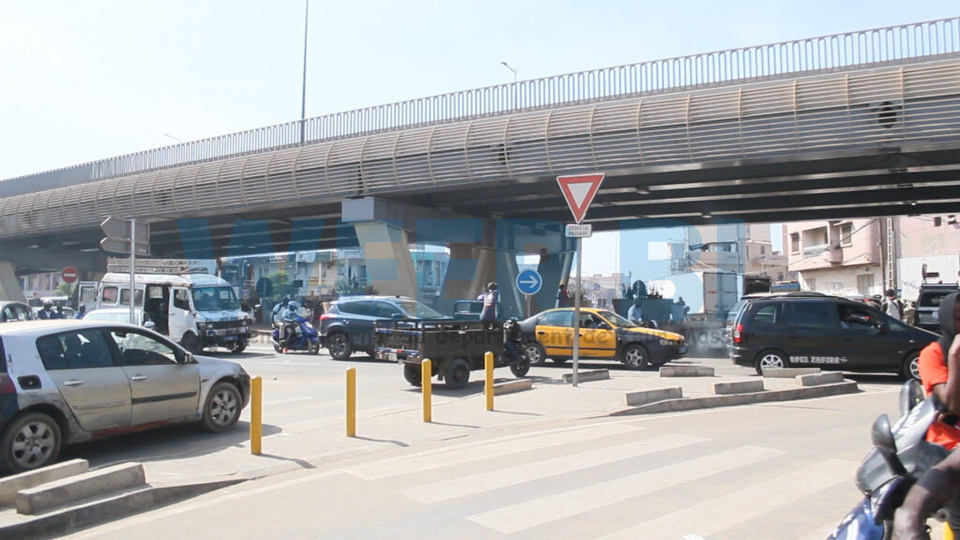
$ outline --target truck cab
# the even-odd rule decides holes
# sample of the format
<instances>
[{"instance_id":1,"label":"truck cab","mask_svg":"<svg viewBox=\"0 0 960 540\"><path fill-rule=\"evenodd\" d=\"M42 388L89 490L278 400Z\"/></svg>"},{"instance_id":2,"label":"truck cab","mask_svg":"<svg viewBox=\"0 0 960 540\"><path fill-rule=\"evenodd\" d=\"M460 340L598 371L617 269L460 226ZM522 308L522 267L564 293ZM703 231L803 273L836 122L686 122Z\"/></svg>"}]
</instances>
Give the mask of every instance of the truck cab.
<instances>
[{"instance_id":1,"label":"truck cab","mask_svg":"<svg viewBox=\"0 0 960 540\"><path fill-rule=\"evenodd\" d=\"M134 306L143 310L155 324L155 331L168 336L188 350L196 352L211 346L225 347L236 353L242 352L249 342L251 317L240 309L240 303L232 286L224 280L214 275L193 273L177 274L137 274L135 275L133 300ZM129 273L108 272L97 285L95 308L101 308L130 306L131 297Z\"/></svg>"}]
</instances>

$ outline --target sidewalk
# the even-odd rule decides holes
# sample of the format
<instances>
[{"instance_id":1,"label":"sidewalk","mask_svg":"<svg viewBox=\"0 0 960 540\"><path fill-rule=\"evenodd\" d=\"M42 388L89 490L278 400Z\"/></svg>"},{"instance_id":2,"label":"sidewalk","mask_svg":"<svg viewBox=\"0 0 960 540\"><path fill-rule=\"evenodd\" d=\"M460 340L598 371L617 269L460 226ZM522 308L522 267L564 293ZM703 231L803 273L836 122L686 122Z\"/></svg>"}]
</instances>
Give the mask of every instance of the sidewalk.
<instances>
[{"instance_id":1,"label":"sidewalk","mask_svg":"<svg viewBox=\"0 0 960 540\"><path fill-rule=\"evenodd\" d=\"M522 432L526 426L549 421L558 426L586 419L643 412L626 405L625 395L631 392L676 387L682 388L683 400L672 400L675 406L664 409L662 401L657 412L742 404L743 394L718 396L714 392L714 384L749 380L763 382L764 391L747 398L762 396L763 400L795 399L799 388L811 397L858 391L854 382L801 389L793 378L761 378L751 370L733 366L728 359L699 359L677 361L670 366L702 366L714 368L713 377L658 377L656 373L614 370L606 380L583 381L576 387L560 381L561 375L572 373L572 369L558 370L550 377L533 377L532 389L495 397L494 411L486 411L482 381L474 381L468 386L476 392L462 399L433 406L431 423L422 422L423 409L419 404L408 408L373 411L357 410L356 437L346 437L345 418L305 421L285 426L271 426L269 418L263 418L265 436L262 440L262 456L251 455L249 441L214 452L182 458L144 463L148 482L154 485L170 485L224 478L254 478L300 468L312 468L340 460L400 447L410 447L457 438L465 440L480 435L485 438L492 434ZM249 421L249 407L241 420ZM248 429L243 422L237 429Z\"/></svg>"}]
</instances>

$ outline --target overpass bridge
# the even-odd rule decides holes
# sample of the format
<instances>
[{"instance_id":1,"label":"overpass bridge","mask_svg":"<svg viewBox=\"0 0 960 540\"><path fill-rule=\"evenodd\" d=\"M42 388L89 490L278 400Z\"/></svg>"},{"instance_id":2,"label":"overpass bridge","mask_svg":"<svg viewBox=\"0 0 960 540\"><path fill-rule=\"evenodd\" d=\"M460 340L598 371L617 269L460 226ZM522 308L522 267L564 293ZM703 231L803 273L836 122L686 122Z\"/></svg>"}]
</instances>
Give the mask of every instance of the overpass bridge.
<instances>
[{"instance_id":1,"label":"overpass bridge","mask_svg":"<svg viewBox=\"0 0 960 540\"><path fill-rule=\"evenodd\" d=\"M928 213L955 213L960 195L960 17L636 64L483 88L337 114L162 148L0 182L0 258L11 259L33 250L96 250L99 222L107 215L151 222L151 250L159 256L215 256L364 245L369 258L382 260L390 292L409 292L410 270L403 262L406 241L439 242L462 247L450 267L465 291L493 275L511 275L508 258L479 251L547 253L552 276L569 268L569 245L558 233L570 216L554 180L557 175L602 171L608 175L586 219L598 230L728 222L761 222ZM386 268L390 260L401 261L399 270Z\"/></svg>"}]
</instances>

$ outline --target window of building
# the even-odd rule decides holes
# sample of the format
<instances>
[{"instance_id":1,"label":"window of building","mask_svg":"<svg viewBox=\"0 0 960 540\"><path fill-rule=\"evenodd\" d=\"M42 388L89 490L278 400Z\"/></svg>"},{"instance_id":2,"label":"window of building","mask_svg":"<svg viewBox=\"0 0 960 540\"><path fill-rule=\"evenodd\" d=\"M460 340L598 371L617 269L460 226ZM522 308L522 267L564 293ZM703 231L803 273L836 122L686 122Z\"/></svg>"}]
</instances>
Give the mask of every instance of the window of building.
<instances>
[{"instance_id":1,"label":"window of building","mask_svg":"<svg viewBox=\"0 0 960 540\"><path fill-rule=\"evenodd\" d=\"M839 226L839 236L840 234L839 242L841 246L851 246L852 244L853 227L852 223L845 223Z\"/></svg>"},{"instance_id":2,"label":"window of building","mask_svg":"<svg viewBox=\"0 0 960 540\"><path fill-rule=\"evenodd\" d=\"M760 248L760 254L761 256L766 254L765 246L761 245Z\"/></svg>"},{"instance_id":3,"label":"window of building","mask_svg":"<svg viewBox=\"0 0 960 540\"><path fill-rule=\"evenodd\" d=\"M800 233L791 233L790 238L790 243L791 253L795 254L800 252Z\"/></svg>"}]
</instances>

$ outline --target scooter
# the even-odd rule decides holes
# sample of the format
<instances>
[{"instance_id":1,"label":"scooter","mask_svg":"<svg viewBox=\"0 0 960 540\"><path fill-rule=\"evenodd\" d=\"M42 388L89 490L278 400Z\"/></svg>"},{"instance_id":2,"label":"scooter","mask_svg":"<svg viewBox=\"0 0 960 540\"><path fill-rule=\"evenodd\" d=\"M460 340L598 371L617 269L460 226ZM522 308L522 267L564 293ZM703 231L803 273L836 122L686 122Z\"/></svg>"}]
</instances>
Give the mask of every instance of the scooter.
<instances>
[{"instance_id":1,"label":"scooter","mask_svg":"<svg viewBox=\"0 0 960 540\"><path fill-rule=\"evenodd\" d=\"M517 377L523 377L530 370L530 362L524 351L519 322L516 318L511 318L503 323L504 337L504 344L503 353L499 359L498 365L509 365L512 373Z\"/></svg>"},{"instance_id":2,"label":"scooter","mask_svg":"<svg viewBox=\"0 0 960 540\"><path fill-rule=\"evenodd\" d=\"M311 354L319 354L320 348L320 342L318 333L308 319L298 315L294 322L296 326L287 339L285 345L280 342L280 328L275 323L271 337L271 342L275 351L279 353L291 351L305 351Z\"/></svg>"},{"instance_id":3,"label":"scooter","mask_svg":"<svg viewBox=\"0 0 960 540\"><path fill-rule=\"evenodd\" d=\"M871 435L874 448L870 450L857 470L856 481L857 487L864 495L864 499L849 512L827 540L884 540L892 538L894 512L903 502L909 489L925 471L946 457L948 453L942 446L926 442L926 433L931 424L936 421L943 408L934 395L924 398L922 388L917 381L908 381L901 389L899 401L901 417L892 427L886 414L877 418L872 426Z\"/></svg>"}]
</instances>

